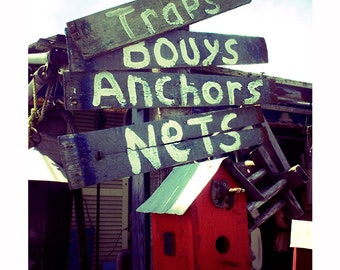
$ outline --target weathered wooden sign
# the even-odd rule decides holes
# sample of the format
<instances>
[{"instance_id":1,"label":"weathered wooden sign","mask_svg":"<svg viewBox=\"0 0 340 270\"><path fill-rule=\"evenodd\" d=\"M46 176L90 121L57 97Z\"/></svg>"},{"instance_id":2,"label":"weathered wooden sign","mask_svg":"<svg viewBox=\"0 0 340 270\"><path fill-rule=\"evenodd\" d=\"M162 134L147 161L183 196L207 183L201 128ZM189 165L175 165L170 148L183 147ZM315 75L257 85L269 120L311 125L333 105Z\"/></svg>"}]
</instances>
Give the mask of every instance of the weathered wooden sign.
<instances>
[{"instance_id":1,"label":"weathered wooden sign","mask_svg":"<svg viewBox=\"0 0 340 270\"><path fill-rule=\"evenodd\" d=\"M102 71L98 72L64 72L65 107L69 110L83 110L115 107L116 108L139 108L172 107L213 106L238 105L245 105L265 103L272 103L276 100L273 91L275 85L272 81L265 79L230 76L210 75L179 73L126 72Z\"/></svg>"},{"instance_id":2,"label":"weathered wooden sign","mask_svg":"<svg viewBox=\"0 0 340 270\"><path fill-rule=\"evenodd\" d=\"M195 114L171 119L155 121L77 134L66 135L58 137L63 164L71 190L119 178L148 172L221 154L261 144L268 138L264 127L257 125L264 121L261 106L251 106L242 108L223 110L200 114Z\"/></svg>"},{"instance_id":3,"label":"weathered wooden sign","mask_svg":"<svg viewBox=\"0 0 340 270\"><path fill-rule=\"evenodd\" d=\"M169 0L162 1L156 0L139 0L131 2L71 21L67 23L67 27L72 38L80 50L84 59L90 58L101 53L111 51L120 47L140 41L152 36L176 29L208 18L238 7L251 2L251 0Z\"/></svg>"},{"instance_id":4,"label":"weathered wooden sign","mask_svg":"<svg viewBox=\"0 0 340 270\"><path fill-rule=\"evenodd\" d=\"M67 38L69 62L69 71L86 71L115 70L165 68L181 68L197 66L251 64L264 63L268 63L268 54L265 39L261 37L255 37L206 33L192 32L181 30L175 30L163 34L159 36L150 38L141 42L121 48L105 54L87 60L83 59L81 53L74 43L71 37L67 34Z\"/></svg>"}]
</instances>

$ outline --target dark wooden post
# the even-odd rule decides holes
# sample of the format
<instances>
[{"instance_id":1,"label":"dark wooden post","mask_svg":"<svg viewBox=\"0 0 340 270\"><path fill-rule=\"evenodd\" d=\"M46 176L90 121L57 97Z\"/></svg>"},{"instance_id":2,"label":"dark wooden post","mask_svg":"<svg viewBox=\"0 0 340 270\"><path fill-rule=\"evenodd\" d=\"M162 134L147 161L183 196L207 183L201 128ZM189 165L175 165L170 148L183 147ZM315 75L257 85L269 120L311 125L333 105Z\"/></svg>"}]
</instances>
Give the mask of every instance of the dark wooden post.
<instances>
[{"instance_id":1,"label":"dark wooden post","mask_svg":"<svg viewBox=\"0 0 340 270\"><path fill-rule=\"evenodd\" d=\"M132 236L132 252L131 256L132 260L132 270L143 270L147 269L147 265L148 263L146 259L150 248L147 248L150 242L147 238L147 230L149 229L146 224L148 224L146 221L146 214L134 211L146 200L145 191L146 186L145 183L145 176L146 175L142 174L132 176L131 186L132 194L132 201L131 199L132 210L131 214L132 216L131 220ZM144 122L145 114L145 110L132 109L132 123L139 123Z\"/></svg>"},{"instance_id":2,"label":"dark wooden post","mask_svg":"<svg viewBox=\"0 0 340 270\"><path fill-rule=\"evenodd\" d=\"M97 184L96 203L97 201L96 212L96 269L99 269L99 253L100 247L99 249L100 243L100 184Z\"/></svg>"},{"instance_id":3,"label":"dark wooden post","mask_svg":"<svg viewBox=\"0 0 340 270\"><path fill-rule=\"evenodd\" d=\"M86 230L84 213L83 204L82 189L77 189L73 191L74 201L76 220L77 229L78 241L79 256L80 268L82 270L90 270L89 260L88 258L87 247Z\"/></svg>"}]
</instances>

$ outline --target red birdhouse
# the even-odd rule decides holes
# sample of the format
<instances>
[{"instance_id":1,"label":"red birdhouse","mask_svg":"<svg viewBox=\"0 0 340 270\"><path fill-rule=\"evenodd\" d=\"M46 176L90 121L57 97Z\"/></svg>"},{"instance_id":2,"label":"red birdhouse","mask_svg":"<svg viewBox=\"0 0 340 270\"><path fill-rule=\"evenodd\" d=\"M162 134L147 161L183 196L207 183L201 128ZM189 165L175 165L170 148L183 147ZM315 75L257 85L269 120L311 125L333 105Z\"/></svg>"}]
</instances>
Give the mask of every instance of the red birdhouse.
<instances>
[{"instance_id":1,"label":"red birdhouse","mask_svg":"<svg viewBox=\"0 0 340 270\"><path fill-rule=\"evenodd\" d=\"M152 213L152 247L153 269L172 269L200 269L204 270L211 269L240 269L249 270L251 265L246 200L245 194L223 165L223 158L175 167L169 175L147 201L138 208L137 212Z\"/></svg>"}]
</instances>

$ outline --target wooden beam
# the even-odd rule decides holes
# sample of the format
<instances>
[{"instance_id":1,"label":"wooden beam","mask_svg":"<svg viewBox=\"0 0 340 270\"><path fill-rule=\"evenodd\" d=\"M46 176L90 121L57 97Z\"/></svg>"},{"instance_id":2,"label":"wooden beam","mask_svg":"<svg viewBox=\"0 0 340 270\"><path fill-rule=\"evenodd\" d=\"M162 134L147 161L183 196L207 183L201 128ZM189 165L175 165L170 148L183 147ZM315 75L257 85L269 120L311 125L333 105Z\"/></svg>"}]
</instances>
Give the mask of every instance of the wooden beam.
<instances>
[{"instance_id":1,"label":"wooden beam","mask_svg":"<svg viewBox=\"0 0 340 270\"><path fill-rule=\"evenodd\" d=\"M210 66L208 67L196 67L192 69L196 71L197 72L201 72L217 74L222 74L236 76L248 77L257 78L261 78L274 79L277 84L282 85L292 86L301 88L312 89L312 83L305 82L288 79L275 76L267 75L263 73L248 72L246 71L237 70L224 67Z\"/></svg>"},{"instance_id":2,"label":"wooden beam","mask_svg":"<svg viewBox=\"0 0 340 270\"><path fill-rule=\"evenodd\" d=\"M312 115L312 106L310 109L306 109L293 107L284 106L280 105L270 104L263 104L261 105L264 110L268 110L284 112L300 114L308 115Z\"/></svg>"},{"instance_id":3,"label":"wooden beam","mask_svg":"<svg viewBox=\"0 0 340 270\"><path fill-rule=\"evenodd\" d=\"M311 106L312 102L312 84L307 82L298 81L267 75L263 73L256 73L237 70L232 69L224 67L210 66L206 67L192 67L192 73L211 74L219 75L236 76L252 78L263 78L271 80L275 83L275 92L278 98L278 101L284 103L300 105Z\"/></svg>"},{"instance_id":4,"label":"wooden beam","mask_svg":"<svg viewBox=\"0 0 340 270\"><path fill-rule=\"evenodd\" d=\"M79 260L80 270L90 270L89 260L88 255L87 245L86 228L84 212L83 204L82 189L77 189L79 190L73 190L72 192L74 200L74 204L76 219L77 232L78 240L79 256Z\"/></svg>"}]
</instances>

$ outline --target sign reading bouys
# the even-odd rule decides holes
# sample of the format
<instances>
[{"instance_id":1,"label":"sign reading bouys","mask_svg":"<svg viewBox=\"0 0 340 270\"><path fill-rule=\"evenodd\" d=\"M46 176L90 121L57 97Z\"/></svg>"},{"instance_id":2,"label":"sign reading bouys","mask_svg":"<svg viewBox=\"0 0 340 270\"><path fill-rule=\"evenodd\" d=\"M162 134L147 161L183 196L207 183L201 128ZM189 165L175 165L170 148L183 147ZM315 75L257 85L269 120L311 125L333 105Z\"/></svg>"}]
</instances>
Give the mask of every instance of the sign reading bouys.
<instances>
[{"instance_id":1,"label":"sign reading bouys","mask_svg":"<svg viewBox=\"0 0 340 270\"><path fill-rule=\"evenodd\" d=\"M64 72L65 107L69 110L92 109L109 108L113 107L118 108L144 108L167 107L221 106L232 105L249 105L265 103L272 103L276 101L276 97L274 94L275 82L264 78L254 78L231 76L178 73L127 72L103 71L95 72Z\"/></svg>"},{"instance_id":2,"label":"sign reading bouys","mask_svg":"<svg viewBox=\"0 0 340 270\"><path fill-rule=\"evenodd\" d=\"M108 53L85 60L82 58L81 53L67 33L69 64L70 71L88 71L111 70L125 70L163 68L180 68L200 66L221 65L232 65L266 63L268 62L268 56L266 44L264 38L234 35L228 35L175 30L163 34L159 36L150 38L135 44L126 46Z\"/></svg>"},{"instance_id":3,"label":"sign reading bouys","mask_svg":"<svg viewBox=\"0 0 340 270\"><path fill-rule=\"evenodd\" d=\"M67 27L72 38L81 52L84 59L87 59L99 54L104 53L171 30L177 29L222 13L251 2L250 0L176 0L169 1L149 0L138 0L92 14L67 23Z\"/></svg>"},{"instance_id":4,"label":"sign reading bouys","mask_svg":"<svg viewBox=\"0 0 340 270\"><path fill-rule=\"evenodd\" d=\"M265 129L258 125L264 122L262 110L258 105L244 108L231 109L160 120L90 132L60 136L59 141L63 165L68 177L70 188L74 189L103 182L173 166L179 164L214 156L261 144L267 139Z\"/></svg>"}]
</instances>

